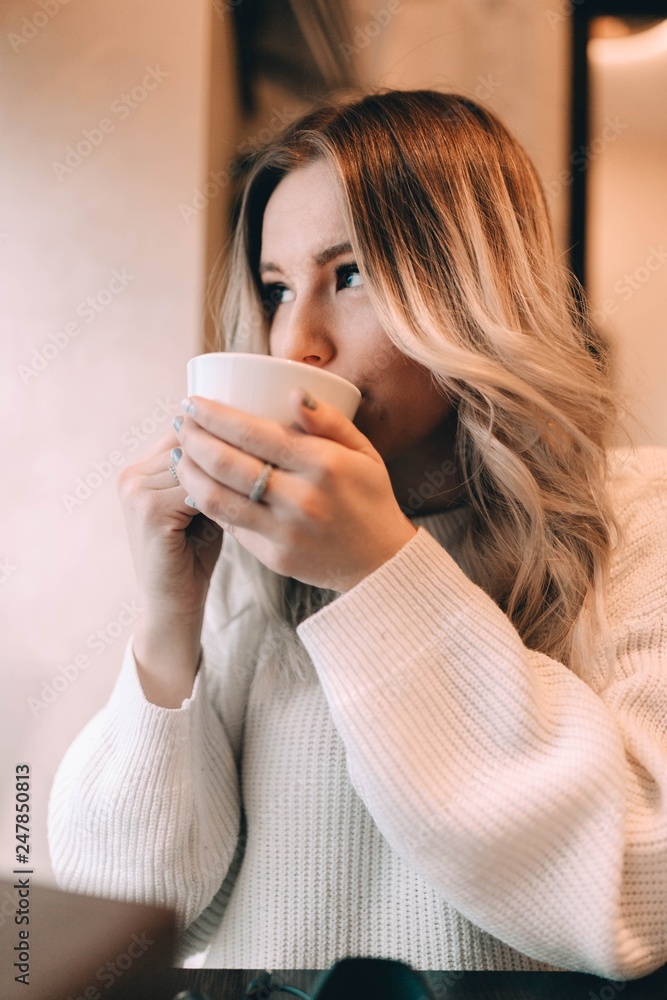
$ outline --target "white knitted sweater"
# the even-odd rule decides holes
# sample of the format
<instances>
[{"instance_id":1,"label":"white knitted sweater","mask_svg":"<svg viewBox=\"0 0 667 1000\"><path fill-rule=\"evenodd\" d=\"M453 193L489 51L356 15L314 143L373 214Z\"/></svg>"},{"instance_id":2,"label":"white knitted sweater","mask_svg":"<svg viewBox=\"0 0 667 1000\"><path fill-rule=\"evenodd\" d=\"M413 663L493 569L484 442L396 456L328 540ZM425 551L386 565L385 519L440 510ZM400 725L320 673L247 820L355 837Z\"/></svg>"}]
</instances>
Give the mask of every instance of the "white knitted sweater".
<instances>
[{"instance_id":1,"label":"white knitted sweater","mask_svg":"<svg viewBox=\"0 0 667 1000\"><path fill-rule=\"evenodd\" d=\"M173 906L181 916L183 956L208 946L204 964L219 968L322 969L346 955L390 957L423 969L579 969L618 979L644 975L667 961L667 450L646 447L618 466L613 493L626 538L615 557L606 608L618 658L613 684L585 683L559 662L528 649L495 603L467 577L455 560L465 509L416 519L420 530L392 559L297 628L315 666L314 680L254 703L248 698L250 649L262 629L248 586L235 574L234 545L226 538L209 594L202 657L193 692L178 710L163 709L145 700L129 642L111 699L76 738L59 767L49 805L49 845L58 884L72 891Z\"/></svg>"}]
</instances>

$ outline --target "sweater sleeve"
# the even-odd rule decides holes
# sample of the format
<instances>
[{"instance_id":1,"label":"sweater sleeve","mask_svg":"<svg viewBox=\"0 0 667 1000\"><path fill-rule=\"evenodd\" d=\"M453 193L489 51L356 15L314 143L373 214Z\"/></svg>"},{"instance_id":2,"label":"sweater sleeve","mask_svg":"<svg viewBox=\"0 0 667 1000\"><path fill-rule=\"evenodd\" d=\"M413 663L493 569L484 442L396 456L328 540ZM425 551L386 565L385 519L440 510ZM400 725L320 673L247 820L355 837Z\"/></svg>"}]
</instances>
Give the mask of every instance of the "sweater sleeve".
<instances>
[{"instance_id":1,"label":"sweater sleeve","mask_svg":"<svg viewBox=\"0 0 667 1000\"><path fill-rule=\"evenodd\" d=\"M615 680L599 693L559 662L527 648L505 614L484 591L471 582L451 557L423 527L391 560L297 628L315 666L346 751L350 779L388 842L468 919L526 955L553 965L614 978L632 978L652 972L667 959L667 477L655 486L650 504L634 504L625 561L616 571L613 628L617 659Z\"/></svg>"},{"instance_id":2,"label":"sweater sleeve","mask_svg":"<svg viewBox=\"0 0 667 1000\"><path fill-rule=\"evenodd\" d=\"M236 848L240 822L240 808L237 764L221 718L217 715L207 691L209 667L207 649L204 645L192 694L178 709L165 709L146 700L138 676L130 638L119 676L108 702L86 726L66 752L54 780L49 803L48 826L49 846L56 880L61 888L75 892L174 908L180 927L190 924L211 901L224 878Z\"/></svg>"}]
</instances>

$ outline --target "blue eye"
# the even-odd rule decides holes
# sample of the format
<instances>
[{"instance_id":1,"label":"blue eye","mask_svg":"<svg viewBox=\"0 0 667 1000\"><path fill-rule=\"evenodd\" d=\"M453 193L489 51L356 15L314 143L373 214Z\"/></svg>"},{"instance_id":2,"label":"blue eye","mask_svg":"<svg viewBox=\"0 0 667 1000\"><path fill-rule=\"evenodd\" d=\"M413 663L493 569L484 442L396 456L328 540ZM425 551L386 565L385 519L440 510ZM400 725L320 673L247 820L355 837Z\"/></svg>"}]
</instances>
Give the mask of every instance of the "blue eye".
<instances>
[{"instance_id":1,"label":"blue eye","mask_svg":"<svg viewBox=\"0 0 667 1000\"><path fill-rule=\"evenodd\" d=\"M272 315L278 306L293 301L295 297L295 292L280 282L261 284L262 294L262 300L267 314ZM363 286L363 281L356 263L349 263L338 266L335 271L336 277L336 290L349 289Z\"/></svg>"},{"instance_id":2,"label":"blue eye","mask_svg":"<svg viewBox=\"0 0 667 1000\"><path fill-rule=\"evenodd\" d=\"M277 306L293 300L294 296L294 291L279 283L268 283L262 285L263 301L268 310L271 311Z\"/></svg>"},{"instance_id":3,"label":"blue eye","mask_svg":"<svg viewBox=\"0 0 667 1000\"><path fill-rule=\"evenodd\" d=\"M354 263L350 264L342 265L336 269L336 273L338 281L340 287L347 288L351 288L358 287L363 285L363 280L359 272L358 266Z\"/></svg>"}]
</instances>

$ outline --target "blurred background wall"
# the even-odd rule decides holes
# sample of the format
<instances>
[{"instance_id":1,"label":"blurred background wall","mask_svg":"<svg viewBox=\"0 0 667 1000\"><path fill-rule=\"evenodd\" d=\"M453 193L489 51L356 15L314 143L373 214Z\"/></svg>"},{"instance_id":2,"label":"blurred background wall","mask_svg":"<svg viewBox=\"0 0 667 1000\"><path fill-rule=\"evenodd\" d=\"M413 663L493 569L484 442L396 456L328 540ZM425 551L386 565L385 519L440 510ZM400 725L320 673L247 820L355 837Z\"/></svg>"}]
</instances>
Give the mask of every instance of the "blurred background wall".
<instances>
[{"instance_id":1,"label":"blurred background wall","mask_svg":"<svg viewBox=\"0 0 667 1000\"><path fill-rule=\"evenodd\" d=\"M634 441L667 445L667 20L645 29L640 23L632 29L613 18L601 18L593 26L594 36L588 46L591 77L591 115L589 149L588 286L596 320L604 327L617 348L617 361L634 418L626 424Z\"/></svg>"},{"instance_id":2,"label":"blurred background wall","mask_svg":"<svg viewBox=\"0 0 667 1000\"><path fill-rule=\"evenodd\" d=\"M3 621L2 780L0 851L5 871L13 856L11 783L14 762L30 762L33 776L33 848L36 881L53 881L46 846L46 805L53 774L68 744L109 695L138 611L134 599L134 575L115 483L119 468L136 462L169 428L185 391L185 361L215 343L206 293L211 272L224 246L232 203L247 155L322 93L351 93L383 87L455 89L492 106L522 140L546 184L559 246L566 252L569 191L574 166L569 145L571 4L563 0L388 0L321 3L302 0L144 0L139 6L126 0L5 0L0 10L0 132L2 136L0 246L5 488L0 495L3 518L0 572ZM648 270L649 248L665 248L665 219L654 209L665 167L665 114L654 88L664 85L665 52L652 85L653 131L629 123L590 160L599 176L591 196L591 285L594 306L619 344L619 357L636 389L647 439L667 444L665 386L665 269ZM592 134L619 115L625 122L624 86L612 84L607 70L599 79L600 102ZM628 269L639 289L631 297L614 289Z\"/></svg>"},{"instance_id":3,"label":"blurred background wall","mask_svg":"<svg viewBox=\"0 0 667 1000\"><path fill-rule=\"evenodd\" d=\"M119 469L140 459L169 428L186 390L186 359L201 351L208 233L206 204L186 214L211 169L210 156L236 144L232 52L225 52L225 26L207 1L70 0L68 4L5 0L0 8L1 260L2 383L6 480L1 492L3 581L2 586L2 806L0 840L3 872L10 866L14 848L10 793L14 762L29 761L33 779L33 845L36 880L51 881L45 831L47 795L58 762L71 739L108 696L136 617L134 573L114 481ZM214 30L230 78L218 92L215 144L208 142Z\"/></svg>"}]
</instances>

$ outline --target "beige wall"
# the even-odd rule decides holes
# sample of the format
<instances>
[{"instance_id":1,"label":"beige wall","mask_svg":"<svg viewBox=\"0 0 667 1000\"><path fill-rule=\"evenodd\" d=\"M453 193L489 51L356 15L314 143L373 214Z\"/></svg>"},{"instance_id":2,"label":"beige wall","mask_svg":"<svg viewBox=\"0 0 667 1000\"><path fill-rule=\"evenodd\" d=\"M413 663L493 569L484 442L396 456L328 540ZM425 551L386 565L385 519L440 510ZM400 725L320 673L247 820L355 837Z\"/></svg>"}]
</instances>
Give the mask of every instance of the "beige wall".
<instances>
[{"instance_id":1,"label":"beige wall","mask_svg":"<svg viewBox=\"0 0 667 1000\"><path fill-rule=\"evenodd\" d=\"M219 115L217 151L209 164L209 87L211 31L226 37L207 0L114 0L71 0L67 5L47 4L50 15L36 2L5 0L0 9L0 131L3 140L0 245L5 485L0 495L3 523L2 548L3 682L12 688L2 699L2 802L0 848L4 872L14 852L9 797L14 762L29 761L33 775L33 843L36 880L51 881L45 836L47 796L56 765L77 731L105 700L117 674L124 645L132 629L135 580L114 481L119 467L135 462L168 429L185 391L185 363L202 346L202 292L206 277L207 215L212 199L197 200L223 142L234 145L234 114ZM218 104L235 105L231 78L226 81ZM222 188L214 197L219 208L225 193Z\"/></svg>"},{"instance_id":2,"label":"beige wall","mask_svg":"<svg viewBox=\"0 0 667 1000\"><path fill-rule=\"evenodd\" d=\"M667 175L667 21L659 31L625 39L596 41L591 50L593 113L590 150L589 279L593 309L616 345L621 386L637 419L625 422L634 441L667 445L667 203L665 179Z\"/></svg>"}]
</instances>

